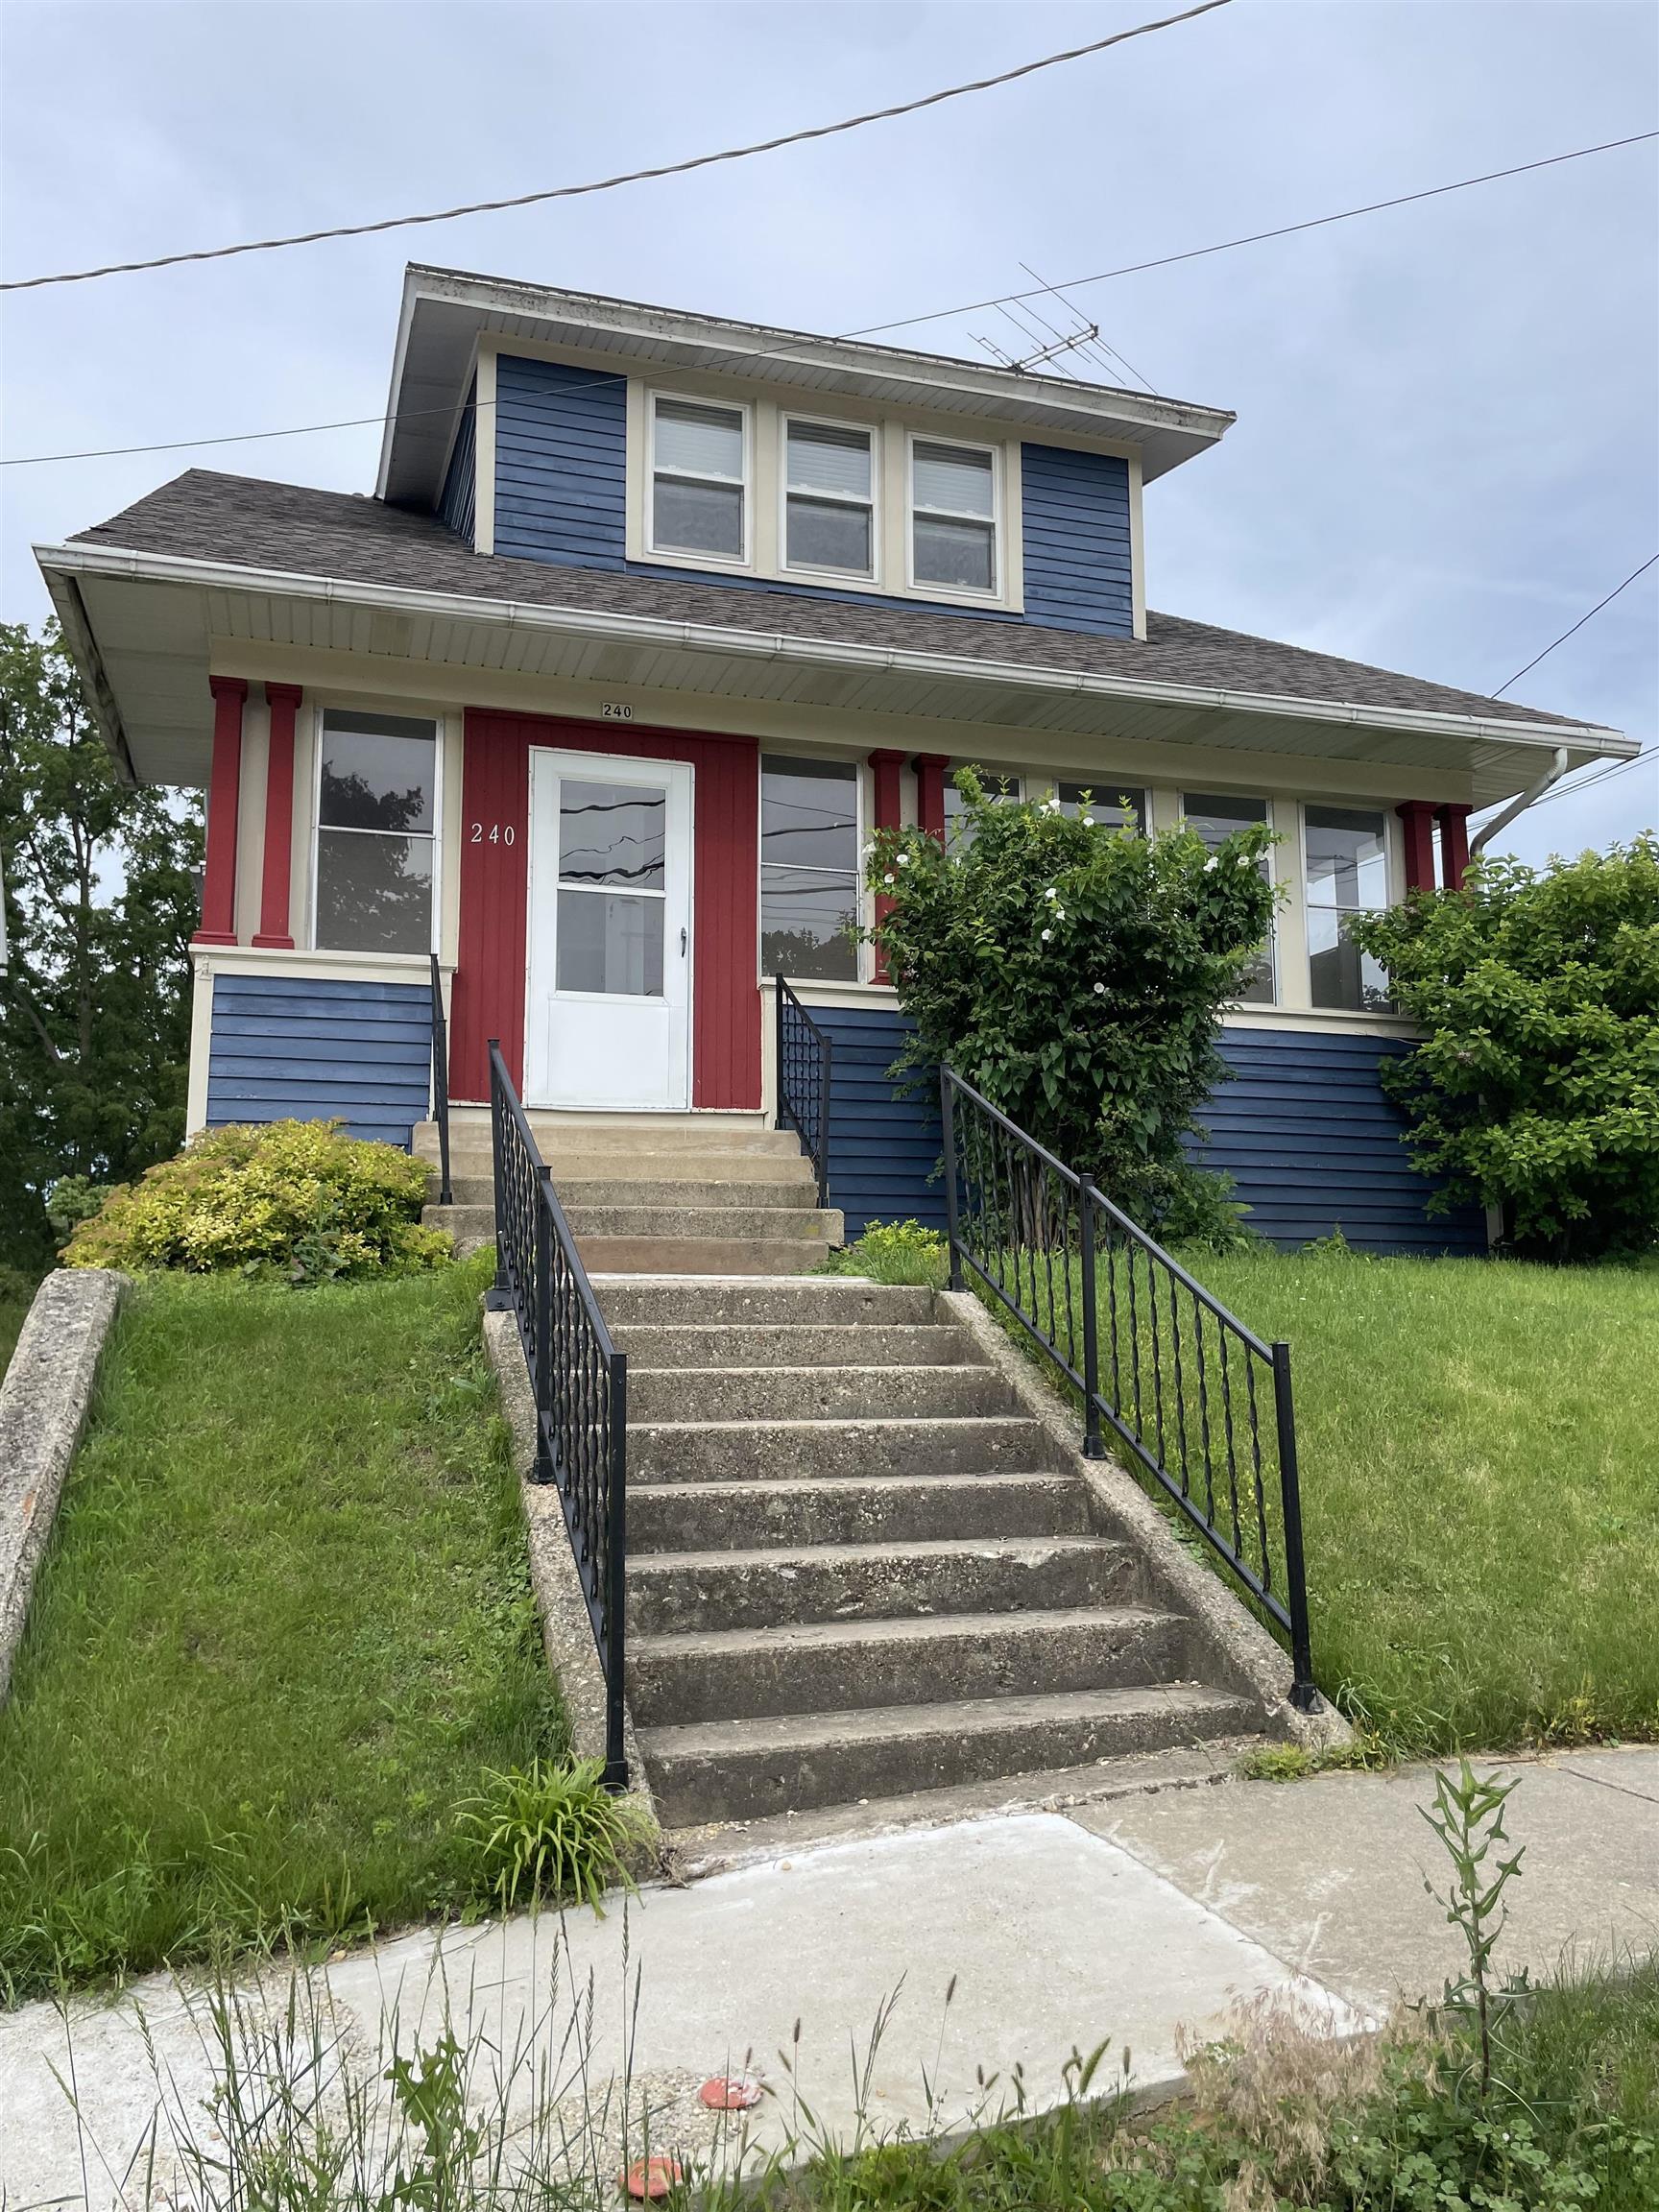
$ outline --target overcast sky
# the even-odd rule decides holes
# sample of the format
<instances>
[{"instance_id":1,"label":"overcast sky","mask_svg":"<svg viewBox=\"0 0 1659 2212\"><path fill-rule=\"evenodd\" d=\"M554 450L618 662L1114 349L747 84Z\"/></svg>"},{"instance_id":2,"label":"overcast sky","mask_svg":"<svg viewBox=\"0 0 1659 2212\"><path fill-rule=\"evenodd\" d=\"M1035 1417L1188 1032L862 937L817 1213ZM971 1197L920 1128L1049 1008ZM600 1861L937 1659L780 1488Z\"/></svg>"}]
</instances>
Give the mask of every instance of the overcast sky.
<instances>
[{"instance_id":1,"label":"overcast sky","mask_svg":"<svg viewBox=\"0 0 1659 2212\"><path fill-rule=\"evenodd\" d=\"M1027 260L1053 281L1650 129L1659 121L1659 11L1647 0L1238 1L1212 15L1002 89L828 142L598 198L228 262L12 296L5 301L4 453L26 455L373 416L384 406L402 265L411 258L836 333L1018 288ZM1487 692L1507 678L1659 546L1659 165L1651 143L1313 232L1080 291L1110 342L1161 392L1238 410L1224 445L1149 490L1147 575L1150 605ZM949 4L528 5L193 0L185 5L4 2L2 261L12 277L515 193L689 155L900 100L1159 15L1161 5ZM367 493L379 438L371 429L5 471L0 612L38 621L47 602L28 547L89 526L192 464ZM1659 741L1659 569L1655 569L1510 695ZM1530 814L1511 842L1528 859L1659 824L1659 758ZM974 353L974 333L1019 343L994 312L922 325L906 342Z\"/></svg>"}]
</instances>

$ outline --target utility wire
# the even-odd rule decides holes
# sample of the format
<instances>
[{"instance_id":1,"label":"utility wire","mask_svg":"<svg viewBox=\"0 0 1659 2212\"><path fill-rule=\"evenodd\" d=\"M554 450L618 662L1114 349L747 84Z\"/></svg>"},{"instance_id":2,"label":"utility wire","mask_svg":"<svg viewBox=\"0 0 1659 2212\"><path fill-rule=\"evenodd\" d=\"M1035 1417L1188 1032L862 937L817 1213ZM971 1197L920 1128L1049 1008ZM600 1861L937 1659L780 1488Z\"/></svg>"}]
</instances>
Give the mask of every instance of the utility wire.
<instances>
[{"instance_id":1,"label":"utility wire","mask_svg":"<svg viewBox=\"0 0 1659 2212\"><path fill-rule=\"evenodd\" d=\"M1063 297L1067 290L1166 266L1347 220L1654 139L1659 130L1592 146L1259 233L1056 284L1040 284L1035 288L841 333L843 339L866 338L970 313L1052 296ZM120 457L378 425L453 410L445 409L400 410L396 417L387 415L235 434L104 448L0 458L0 467L35 466L96 458ZM757 349L748 359L758 360L785 352L797 340L792 337L785 346ZM620 377L595 373L593 383L622 381Z\"/></svg>"},{"instance_id":2,"label":"utility wire","mask_svg":"<svg viewBox=\"0 0 1659 2212\"><path fill-rule=\"evenodd\" d=\"M1532 804L1532 811L1561 799L1574 797L1600 783L1639 768L1653 766L1659 756L1659 748L1649 747L1634 757L1617 763L1603 764L1577 781L1558 784Z\"/></svg>"},{"instance_id":3,"label":"utility wire","mask_svg":"<svg viewBox=\"0 0 1659 2212\"><path fill-rule=\"evenodd\" d=\"M1574 636L1600 612L1649 569L1659 563L1658 552L1628 575L1610 592L1489 696L1500 698L1542 661Z\"/></svg>"},{"instance_id":4,"label":"utility wire","mask_svg":"<svg viewBox=\"0 0 1659 2212\"><path fill-rule=\"evenodd\" d=\"M1201 0L1182 12L1142 24L1076 47L1035 60L992 76L948 87L903 103L757 142L589 181L430 211L52 275L0 283L0 292L32 289L230 257L446 222L480 213L498 211L606 192L622 186L683 174L840 134L1016 82L1032 74L1086 58L1137 37L1172 28L1229 4L1231 0Z\"/></svg>"}]
</instances>

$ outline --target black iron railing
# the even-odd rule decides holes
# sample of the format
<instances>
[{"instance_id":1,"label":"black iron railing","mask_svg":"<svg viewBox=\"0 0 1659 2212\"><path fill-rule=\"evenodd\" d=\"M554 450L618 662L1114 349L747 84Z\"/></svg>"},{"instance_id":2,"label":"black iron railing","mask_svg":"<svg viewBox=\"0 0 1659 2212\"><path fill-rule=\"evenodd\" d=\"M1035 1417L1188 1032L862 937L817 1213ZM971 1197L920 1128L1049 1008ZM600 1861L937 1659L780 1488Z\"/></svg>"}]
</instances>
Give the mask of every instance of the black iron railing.
<instances>
[{"instance_id":1,"label":"black iron railing","mask_svg":"<svg viewBox=\"0 0 1659 2212\"><path fill-rule=\"evenodd\" d=\"M818 1207L828 1206L832 1044L827 1032L817 1024L781 973L776 977L777 1127L796 1130L816 1174Z\"/></svg>"},{"instance_id":2,"label":"black iron railing","mask_svg":"<svg viewBox=\"0 0 1659 2212\"><path fill-rule=\"evenodd\" d=\"M605 1784L621 1790L628 1779L623 1732L626 1544L625 1512L627 1359L612 1341L568 1225L499 1049L493 1039L490 1054L497 1262L493 1303L516 1313L537 1409L534 1479L557 1486L608 1690Z\"/></svg>"},{"instance_id":3,"label":"black iron railing","mask_svg":"<svg viewBox=\"0 0 1659 2212\"><path fill-rule=\"evenodd\" d=\"M439 1202L446 1206L453 1203L451 1175L446 1020L444 1006L441 971L437 953L430 955L431 1030L431 1087L432 1110L438 1135L441 1185Z\"/></svg>"},{"instance_id":4,"label":"black iron railing","mask_svg":"<svg viewBox=\"0 0 1659 2212\"><path fill-rule=\"evenodd\" d=\"M1204 1537L1231 1575L1290 1641L1293 1703L1306 1710L1317 1699L1310 1656L1289 1347L1257 1336L1092 1183L1060 1162L948 1068L940 1079L951 1287L963 1288L967 1276L1007 1312L1052 1360L1082 1401L1085 1454L1101 1457L1108 1428L1131 1459Z\"/></svg>"}]
</instances>

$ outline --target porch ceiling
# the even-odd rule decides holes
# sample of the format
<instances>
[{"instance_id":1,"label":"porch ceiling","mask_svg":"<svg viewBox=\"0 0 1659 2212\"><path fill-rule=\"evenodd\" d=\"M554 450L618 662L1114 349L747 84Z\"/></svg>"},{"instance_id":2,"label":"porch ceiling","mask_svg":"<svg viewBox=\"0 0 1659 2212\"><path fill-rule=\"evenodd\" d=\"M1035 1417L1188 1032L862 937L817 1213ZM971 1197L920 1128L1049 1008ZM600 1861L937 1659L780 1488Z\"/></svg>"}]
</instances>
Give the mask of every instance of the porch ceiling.
<instances>
[{"instance_id":1,"label":"porch ceiling","mask_svg":"<svg viewBox=\"0 0 1659 2212\"><path fill-rule=\"evenodd\" d=\"M566 680L911 720L916 748L956 753L984 741L954 739L950 726L1254 754L1469 775L1476 805L1493 804L1526 787L1563 744L1573 764L1636 753L1636 743L1615 732L1542 721L1499 725L1455 714L1400 714L1379 708L1265 699L1188 686L1139 685L1064 671L965 662L757 631L728 631L295 577L270 582L238 581L234 571L79 543L39 553L66 633L100 703L110 744L142 781L199 785L205 780L213 719L206 678L213 648L271 645L464 670L504 671L529 679Z\"/></svg>"}]
</instances>

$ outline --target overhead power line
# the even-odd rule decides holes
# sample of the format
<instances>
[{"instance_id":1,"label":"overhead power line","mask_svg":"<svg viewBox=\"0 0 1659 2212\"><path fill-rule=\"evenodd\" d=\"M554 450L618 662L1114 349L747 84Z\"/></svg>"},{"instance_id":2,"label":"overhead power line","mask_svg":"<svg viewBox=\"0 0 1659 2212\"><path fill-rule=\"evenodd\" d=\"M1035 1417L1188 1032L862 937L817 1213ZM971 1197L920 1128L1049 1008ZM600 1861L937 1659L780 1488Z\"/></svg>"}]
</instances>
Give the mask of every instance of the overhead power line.
<instances>
[{"instance_id":1,"label":"overhead power line","mask_svg":"<svg viewBox=\"0 0 1659 2212\"><path fill-rule=\"evenodd\" d=\"M1630 586L1659 562L1658 552L1628 575L1605 596L1490 695L1494 698L1500 698L1542 661L1574 636Z\"/></svg>"},{"instance_id":2,"label":"overhead power line","mask_svg":"<svg viewBox=\"0 0 1659 2212\"><path fill-rule=\"evenodd\" d=\"M1645 142L1659 137L1659 130L1580 149L1246 236L1179 252L1090 276L1065 280L841 333L844 339L875 337L894 330L1053 296L1063 298L1068 291L1314 228ZM248 432L101 448L0 458L0 467L36 466L97 458L121 457L372 426L453 411L446 409L403 409L395 417L388 414ZM782 346L757 349L749 359L759 360L787 351L797 341L794 336ZM622 381L620 377L595 372L593 382Z\"/></svg>"},{"instance_id":3,"label":"overhead power line","mask_svg":"<svg viewBox=\"0 0 1659 2212\"><path fill-rule=\"evenodd\" d=\"M1643 767L1652 768L1659 760L1659 749L1648 747L1637 756L1620 762L1603 764L1577 781L1560 783L1535 801L1529 811L1534 811L1558 800L1575 797L1598 784Z\"/></svg>"},{"instance_id":4,"label":"overhead power line","mask_svg":"<svg viewBox=\"0 0 1659 2212\"><path fill-rule=\"evenodd\" d=\"M602 193L632 184L687 173L836 135L1004 85L1034 74L1092 56L1137 37L1172 28L1230 4L1230 0L1201 0L1182 12L1130 28L1076 47L1038 59L1001 72L826 125L806 128L764 140L584 182L405 215L0 283L0 291L26 290L260 252L447 222L469 216Z\"/></svg>"}]
</instances>

